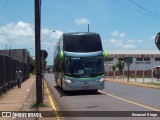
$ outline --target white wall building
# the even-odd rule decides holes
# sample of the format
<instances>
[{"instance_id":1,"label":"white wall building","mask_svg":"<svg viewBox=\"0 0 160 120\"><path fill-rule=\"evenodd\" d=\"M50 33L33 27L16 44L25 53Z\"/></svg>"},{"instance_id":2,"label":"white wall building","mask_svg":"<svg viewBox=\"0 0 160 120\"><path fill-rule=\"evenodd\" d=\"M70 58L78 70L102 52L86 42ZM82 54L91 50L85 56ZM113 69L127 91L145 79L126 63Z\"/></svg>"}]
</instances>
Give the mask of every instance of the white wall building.
<instances>
[{"instance_id":1,"label":"white wall building","mask_svg":"<svg viewBox=\"0 0 160 120\"><path fill-rule=\"evenodd\" d=\"M137 51L120 51L122 50L116 51L117 50L111 51L109 50L107 51L109 55L108 57L108 61L105 64L105 69L110 69L112 65L115 65L118 61L119 59L123 59L122 60L126 57L131 57L133 58L133 62L130 67L130 70L153 70L154 67L159 66L160 66L160 51L156 50L157 51L150 51L152 50L144 51L141 50ZM125 65L124 71L127 71L128 69L129 68Z\"/></svg>"}]
</instances>

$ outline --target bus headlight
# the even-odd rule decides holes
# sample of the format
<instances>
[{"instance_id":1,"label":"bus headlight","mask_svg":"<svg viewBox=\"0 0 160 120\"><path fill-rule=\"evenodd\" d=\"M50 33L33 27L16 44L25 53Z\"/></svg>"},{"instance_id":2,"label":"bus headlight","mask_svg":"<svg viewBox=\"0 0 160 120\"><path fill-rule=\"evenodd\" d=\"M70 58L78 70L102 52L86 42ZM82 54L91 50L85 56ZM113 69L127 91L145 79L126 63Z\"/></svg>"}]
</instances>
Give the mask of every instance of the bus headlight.
<instances>
[{"instance_id":1,"label":"bus headlight","mask_svg":"<svg viewBox=\"0 0 160 120\"><path fill-rule=\"evenodd\" d=\"M100 82L104 81L104 78L102 78L98 81L102 81Z\"/></svg>"},{"instance_id":2,"label":"bus headlight","mask_svg":"<svg viewBox=\"0 0 160 120\"><path fill-rule=\"evenodd\" d=\"M101 78L101 79L95 81L99 82L102 82L104 79L105 78Z\"/></svg>"},{"instance_id":3,"label":"bus headlight","mask_svg":"<svg viewBox=\"0 0 160 120\"><path fill-rule=\"evenodd\" d=\"M71 83L73 81L66 79L65 80L66 83Z\"/></svg>"}]
</instances>

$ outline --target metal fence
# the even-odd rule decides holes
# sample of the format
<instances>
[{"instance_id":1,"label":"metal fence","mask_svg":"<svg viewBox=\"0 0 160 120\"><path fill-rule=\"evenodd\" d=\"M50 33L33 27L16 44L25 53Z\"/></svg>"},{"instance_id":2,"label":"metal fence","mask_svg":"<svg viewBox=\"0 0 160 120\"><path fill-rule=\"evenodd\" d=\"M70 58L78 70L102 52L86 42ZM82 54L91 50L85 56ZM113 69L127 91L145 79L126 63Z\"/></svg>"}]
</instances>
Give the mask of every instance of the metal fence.
<instances>
[{"instance_id":1,"label":"metal fence","mask_svg":"<svg viewBox=\"0 0 160 120\"><path fill-rule=\"evenodd\" d=\"M15 59L10 57L11 56L1 55L0 56L0 94L7 91L8 90L12 88L16 85L17 85L16 76L15 77L16 70L17 68L21 69L22 73L22 82L28 78L29 78L29 65L28 67L27 63L23 62L21 62Z\"/></svg>"},{"instance_id":2,"label":"metal fence","mask_svg":"<svg viewBox=\"0 0 160 120\"><path fill-rule=\"evenodd\" d=\"M139 82L144 83L154 82L155 83L160 83L160 77L155 77L154 73L155 72L150 70L136 71L130 71L128 74L128 71L121 71L123 72L115 71L109 71L109 70L105 72L106 76L106 78L111 79L115 79L113 80L117 79L125 81ZM160 76L159 74L158 76Z\"/></svg>"}]
</instances>

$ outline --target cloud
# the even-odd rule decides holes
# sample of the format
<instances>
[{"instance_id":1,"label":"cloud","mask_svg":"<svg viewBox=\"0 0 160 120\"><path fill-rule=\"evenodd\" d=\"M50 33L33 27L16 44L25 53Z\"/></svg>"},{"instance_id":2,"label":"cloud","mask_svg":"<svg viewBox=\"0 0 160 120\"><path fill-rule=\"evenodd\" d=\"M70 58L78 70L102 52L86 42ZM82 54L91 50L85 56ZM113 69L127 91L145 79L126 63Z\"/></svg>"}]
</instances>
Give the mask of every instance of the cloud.
<instances>
[{"instance_id":1,"label":"cloud","mask_svg":"<svg viewBox=\"0 0 160 120\"><path fill-rule=\"evenodd\" d=\"M136 41L140 43L144 41L142 39L138 39L138 40Z\"/></svg>"},{"instance_id":2,"label":"cloud","mask_svg":"<svg viewBox=\"0 0 160 120\"><path fill-rule=\"evenodd\" d=\"M77 18L76 20L75 18L75 23L79 25L88 24L90 23L88 19L86 18Z\"/></svg>"},{"instance_id":3,"label":"cloud","mask_svg":"<svg viewBox=\"0 0 160 120\"><path fill-rule=\"evenodd\" d=\"M11 48L13 48L22 47L24 47L22 46L27 47L27 44L30 48L30 45L34 45L35 43L35 36L33 25L30 24L22 21L20 21L16 23L9 23L3 26L0 26L0 44L7 44L11 46L16 46ZM41 44L44 46L43 44L45 44L47 46L51 45L54 46L56 40L61 36L63 32L59 30L55 30L55 32L52 32L54 31L46 28L45 28L41 30L41 39L48 39L50 40L46 40L45 43Z\"/></svg>"},{"instance_id":4,"label":"cloud","mask_svg":"<svg viewBox=\"0 0 160 120\"><path fill-rule=\"evenodd\" d=\"M132 39L131 39L127 41L130 43L134 43L136 41Z\"/></svg>"},{"instance_id":5,"label":"cloud","mask_svg":"<svg viewBox=\"0 0 160 120\"><path fill-rule=\"evenodd\" d=\"M14 45L19 45L24 44L24 45L33 43L34 39L34 32L32 26L28 23L22 22L24 21L20 21L15 24L13 23L9 23L5 25L0 27L0 41L6 43Z\"/></svg>"},{"instance_id":6,"label":"cloud","mask_svg":"<svg viewBox=\"0 0 160 120\"><path fill-rule=\"evenodd\" d=\"M132 49L132 48L136 48L136 46L129 44L125 45L124 44L123 48Z\"/></svg>"},{"instance_id":7,"label":"cloud","mask_svg":"<svg viewBox=\"0 0 160 120\"><path fill-rule=\"evenodd\" d=\"M113 46L119 47L123 45L122 40L110 39L109 42L110 45Z\"/></svg>"},{"instance_id":8,"label":"cloud","mask_svg":"<svg viewBox=\"0 0 160 120\"><path fill-rule=\"evenodd\" d=\"M41 30L41 34L46 35L47 35L53 31L46 28L45 28Z\"/></svg>"},{"instance_id":9,"label":"cloud","mask_svg":"<svg viewBox=\"0 0 160 120\"><path fill-rule=\"evenodd\" d=\"M118 32L116 29L114 32L113 30L112 34L111 32L112 36L117 37L125 37L126 36L125 33Z\"/></svg>"},{"instance_id":10,"label":"cloud","mask_svg":"<svg viewBox=\"0 0 160 120\"><path fill-rule=\"evenodd\" d=\"M151 40L155 40L156 36L157 35L154 35L150 37Z\"/></svg>"},{"instance_id":11,"label":"cloud","mask_svg":"<svg viewBox=\"0 0 160 120\"><path fill-rule=\"evenodd\" d=\"M107 46L106 50L108 48L112 49L116 49L114 48L119 49L131 49L138 48L134 45L130 44L126 44L123 40L117 39L110 39L107 43L103 43L107 45L103 46L106 47ZM135 41L133 40L129 40L128 43L135 43Z\"/></svg>"},{"instance_id":12,"label":"cloud","mask_svg":"<svg viewBox=\"0 0 160 120\"><path fill-rule=\"evenodd\" d=\"M28 49L33 57L34 55L35 57L35 40L34 25L28 23L23 21L20 21L16 23L8 23L2 26L0 26L0 44L3 44L0 47L0 49L5 49L8 45L8 48L11 47L11 49ZM53 30L46 28L42 28L41 31L41 40L42 40L44 37L45 39L43 42L41 41L41 48L47 50L49 56L52 57L53 53L53 50L56 43L59 38L62 34L63 32L59 30L55 30L55 32L53 32Z\"/></svg>"},{"instance_id":13,"label":"cloud","mask_svg":"<svg viewBox=\"0 0 160 120\"><path fill-rule=\"evenodd\" d=\"M0 36L0 45L2 45L5 44L3 45L7 44L7 41L5 37L4 36Z\"/></svg>"},{"instance_id":14,"label":"cloud","mask_svg":"<svg viewBox=\"0 0 160 120\"><path fill-rule=\"evenodd\" d=\"M128 43L135 43L137 42L140 43L144 41L141 39L139 39L135 40L137 39L133 40L135 39L132 39L128 40Z\"/></svg>"},{"instance_id":15,"label":"cloud","mask_svg":"<svg viewBox=\"0 0 160 120\"><path fill-rule=\"evenodd\" d=\"M17 37L24 36L33 36L33 32L34 33L30 25L27 23L20 21L16 24L12 23L10 23L4 26L0 27L0 33L2 34L9 35L10 37L14 36L15 37L19 36Z\"/></svg>"}]
</instances>

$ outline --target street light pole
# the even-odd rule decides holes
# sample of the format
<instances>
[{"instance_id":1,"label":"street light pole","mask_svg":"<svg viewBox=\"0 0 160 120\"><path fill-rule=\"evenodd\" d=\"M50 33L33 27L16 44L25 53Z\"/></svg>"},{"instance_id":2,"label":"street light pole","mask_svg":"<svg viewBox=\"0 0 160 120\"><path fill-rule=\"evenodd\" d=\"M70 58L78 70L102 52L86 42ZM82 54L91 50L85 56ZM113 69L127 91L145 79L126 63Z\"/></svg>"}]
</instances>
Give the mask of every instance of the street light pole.
<instances>
[{"instance_id":1,"label":"street light pole","mask_svg":"<svg viewBox=\"0 0 160 120\"><path fill-rule=\"evenodd\" d=\"M40 49L41 51L40 36L40 27L41 29L40 25L41 17L40 19L41 14L40 16L41 6L41 0L35 0L35 47L36 63L36 101L37 105L38 105L43 102L42 95L42 67L41 60L41 56Z\"/></svg>"},{"instance_id":2,"label":"street light pole","mask_svg":"<svg viewBox=\"0 0 160 120\"><path fill-rule=\"evenodd\" d=\"M53 30L53 31L50 32L46 37L41 40L41 42L47 38L54 32L57 32Z\"/></svg>"}]
</instances>

